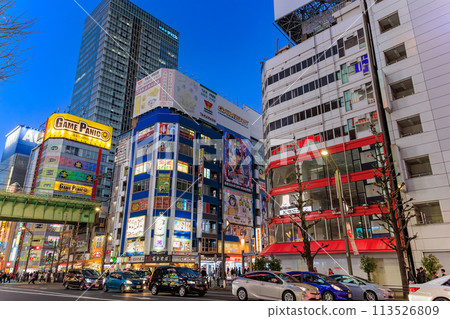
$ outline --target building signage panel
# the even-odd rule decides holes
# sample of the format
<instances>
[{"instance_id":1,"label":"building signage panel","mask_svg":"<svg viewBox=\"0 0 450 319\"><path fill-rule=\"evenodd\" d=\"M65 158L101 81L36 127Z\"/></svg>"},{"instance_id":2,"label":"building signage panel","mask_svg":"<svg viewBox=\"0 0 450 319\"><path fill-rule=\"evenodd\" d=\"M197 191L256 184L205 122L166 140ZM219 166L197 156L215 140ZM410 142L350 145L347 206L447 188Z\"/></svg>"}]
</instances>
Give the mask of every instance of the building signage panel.
<instances>
[{"instance_id":1,"label":"building signage panel","mask_svg":"<svg viewBox=\"0 0 450 319\"><path fill-rule=\"evenodd\" d=\"M237 138L226 132L225 131L224 138L225 136L224 143L224 181L225 185L241 189L242 190L251 192L252 188L252 165L250 151L251 149L249 141Z\"/></svg>"},{"instance_id":2,"label":"building signage panel","mask_svg":"<svg viewBox=\"0 0 450 319\"><path fill-rule=\"evenodd\" d=\"M54 190L56 191L67 192L84 195L90 196L92 193L92 187L82 185L66 183L65 183L57 181L56 180Z\"/></svg>"},{"instance_id":3,"label":"building signage panel","mask_svg":"<svg viewBox=\"0 0 450 319\"><path fill-rule=\"evenodd\" d=\"M31 155L31 150L38 145L39 138L43 135L41 132L31 128L20 125L6 135L6 140L4 149L2 154L1 161L5 160L11 156L16 153L27 155Z\"/></svg>"},{"instance_id":4,"label":"building signage panel","mask_svg":"<svg viewBox=\"0 0 450 319\"><path fill-rule=\"evenodd\" d=\"M111 149L112 127L81 118L70 114L61 114L57 113L49 117L47 123L47 128L44 137L44 141L50 138L62 138L106 149Z\"/></svg>"},{"instance_id":5,"label":"building signage panel","mask_svg":"<svg viewBox=\"0 0 450 319\"><path fill-rule=\"evenodd\" d=\"M145 216L141 216L137 217L129 218L128 223L126 237L129 238L140 237L144 236L145 220Z\"/></svg>"},{"instance_id":6,"label":"building signage panel","mask_svg":"<svg viewBox=\"0 0 450 319\"><path fill-rule=\"evenodd\" d=\"M252 198L252 195L238 191L228 188L224 188L224 213L225 219L231 222L243 225L249 226L253 226Z\"/></svg>"},{"instance_id":7,"label":"building signage panel","mask_svg":"<svg viewBox=\"0 0 450 319\"><path fill-rule=\"evenodd\" d=\"M175 70L167 69L160 69L141 80L137 82L136 88L133 118L150 111L155 108L160 106L165 107L174 107L174 99L173 101L175 82Z\"/></svg>"},{"instance_id":8,"label":"building signage panel","mask_svg":"<svg viewBox=\"0 0 450 319\"><path fill-rule=\"evenodd\" d=\"M167 230L168 218L159 216L156 219L154 227L153 250L154 251L158 252L159 251L164 251L166 248L166 234Z\"/></svg>"},{"instance_id":9,"label":"building signage panel","mask_svg":"<svg viewBox=\"0 0 450 319\"><path fill-rule=\"evenodd\" d=\"M146 197L145 199L141 199L136 201L133 201L131 205L131 212L143 211L148 209L148 200Z\"/></svg>"},{"instance_id":10,"label":"building signage panel","mask_svg":"<svg viewBox=\"0 0 450 319\"><path fill-rule=\"evenodd\" d=\"M202 225L203 209L203 182L204 160L204 153L202 148L200 148L199 151L199 156L198 177L199 175L198 182L198 195L197 216L197 238L201 238L202 236L202 227L199 225Z\"/></svg>"},{"instance_id":11,"label":"building signage panel","mask_svg":"<svg viewBox=\"0 0 450 319\"><path fill-rule=\"evenodd\" d=\"M72 167L79 169L93 171L95 172L96 170L97 165L93 163L85 162L87 161L82 161L70 158L62 157L61 158L59 163L61 166Z\"/></svg>"},{"instance_id":12,"label":"building signage panel","mask_svg":"<svg viewBox=\"0 0 450 319\"><path fill-rule=\"evenodd\" d=\"M172 255L146 255L145 258L145 263L167 263L172 262Z\"/></svg>"}]
</instances>

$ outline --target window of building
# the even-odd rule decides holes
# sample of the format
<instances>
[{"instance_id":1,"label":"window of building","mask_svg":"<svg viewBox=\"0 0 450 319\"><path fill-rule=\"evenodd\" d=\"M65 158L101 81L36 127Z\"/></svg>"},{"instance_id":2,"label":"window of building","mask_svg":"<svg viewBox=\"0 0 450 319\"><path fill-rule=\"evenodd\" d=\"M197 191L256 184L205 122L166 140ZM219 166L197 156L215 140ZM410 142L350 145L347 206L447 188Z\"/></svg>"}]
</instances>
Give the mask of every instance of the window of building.
<instances>
[{"instance_id":1,"label":"window of building","mask_svg":"<svg viewBox=\"0 0 450 319\"><path fill-rule=\"evenodd\" d=\"M193 149L192 147L182 143L179 143L178 146L178 150L180 154L190 157L193 157Z\"/></svg>"},{"instance_id":2,"label":"window of building","mask_svg":"<svg viewBox=\"0 0 450 319\"><path fill-rule=\"evenodd\" d=\"M187 192L191 193L192 191L192 183L188 181L180 179L177 179L177 190L185 192Z\"/></svg>"},{"instance_id":3,"label":"window of building","mask_svg":"<svg viewBox=\"0 0 450 319\"><path fill-rule=\"evenodd\" d=\"M133 186L133 192L135 193L148 190L149 189L149 185L150 181L149 179L144 179L146 180L139 181L134 183Z\"/></svg>"},{"instance_id":4,"label":"window of building","mask_svg":"<svg viewBox=\"0 0 450 319\"><path fill-rule=\"evenodd\" d=\"M179 131L180 137L186 138L190 140L193 140L195 136L195 132L194 131L189 129L182 126L180 126L180 130Z\"/></svg>"},{"instance_id":5,"label":"window of building","mask_svg":"<svg viewBox=\"0 0 450 319\"><path fill-rule=\"evenodd\" d=\"M217 197L217 188L209 186L210 185L203 185L203 195L214 197Z\"/></svg>"},{"instance_id":6,"label":"window of building","mask_svg":"<svg viewBox=\"0 0 450 319\"><path fill-rule=\"evenodd\" d=\"M65 153L68 154L74 155L77 156L79 155L80 150L79 148L67 145L65 147Z\"/></svg>"},{"instance_id":7,"label":"window of building","mask_svg":"<svg viewBox=\"0 0 450 319\"><path fill-rule=\"evenodd\" d=\"M411 78L410 78L391 84L390 85L394 100L398 99L414 94L414 88L413 83Z\"/></svg>"},{"instance_id":8,"label":"window of building","mask_svg":"<svg viewBox=\"0 0 450 319\"><path fill-rule=\"evenodd\" d=\"M417 223L420 224L428 224L443 223L443 218L440 206L438 201L433 201L435 202L422 203L418 204L414 204L414 208L416 215Z\"/></svg>"},{"instance_id":9,"label":"window of building","mask_svg":"<svg viewBox=\"0 0 450 319\"><path fill-rule=\"evenodd\" d=\"M428 155L424 156L411 159L406 159L405 162L406 167L408 175L409 178L413 178L418 177L432 175L432 171L430 162L429 157Z\"/></svg>"},{"instance_id":10,"label":"window of building","mask_svg":"<svg viewBox=\"0 0 450 319\"><path fill-rule=\"evenodd\" d=\"M386 65L390 65L407 58L406 50L405 48L405 44L403 43L401 44L388 50L384 51L384 53L386 61Z\"/></svg>"},{"instance_id":11,"label":"window of building","mask_svg":"<svg viewBox=\"0 0 450 319\"><path fill-rule=\"evenodd\" d=\"M344 84L348 82L347 66L346 64L342 64L344 65L341 65L341 70L340 74L342 81L343 85Z\"/></svg>"},{"instance_id":12,"label":"window of building","mask_svg":"<svg viewBox=\"0 0 450 319\"><path fill-rule=\"evenodd\" d=\"M380 20L379 19L380 32L383 33L396 27L400 25L400 22L398 12L396 12L392 14Z\"/></svg>"},{"instance_id":13,"label":"window of building","mask_svg":"<svg viewBox=\"0 0 450 319\"><path fill-rule=\"evenodd\" d=\"M135 168L135 175L137 175L149 172L149 171L151 168L151 166L152 162L150 161L142 163L136 165Z\"/></svg>"},{"instance_id":14,"label":"window of building","mask_svg":"<svg viewBox=\"0 0 450 319\"><path fill-rule=\"evenodd\" d=\"M344 43L344 46L346 50L358 44L358 38L355 36L351 36L351 37L347 39Z\"/></svg>"},{"instance_id":15,"label":"window of building","mask_svg":"<svg viewBox=\"0 0 450 319\"><path fill-rule=\"evenodd\" d=\"M177 171L192 175L192 166L191 164L180 161L178 161L177 166Z\"/></svg>"},{"instance_id":16,"label":"window of building","mask_svg":"<svg viewBox=\"0 0 450 319\"><path fill-rule=\"evenodd\" d=\"M403 137L411 135L418 134L423 132L423 129L421 123L420 115L418 114L414 116L406 119L398 120L397 122L399 130L400 137Z\"/></svg>"}]
</instances>

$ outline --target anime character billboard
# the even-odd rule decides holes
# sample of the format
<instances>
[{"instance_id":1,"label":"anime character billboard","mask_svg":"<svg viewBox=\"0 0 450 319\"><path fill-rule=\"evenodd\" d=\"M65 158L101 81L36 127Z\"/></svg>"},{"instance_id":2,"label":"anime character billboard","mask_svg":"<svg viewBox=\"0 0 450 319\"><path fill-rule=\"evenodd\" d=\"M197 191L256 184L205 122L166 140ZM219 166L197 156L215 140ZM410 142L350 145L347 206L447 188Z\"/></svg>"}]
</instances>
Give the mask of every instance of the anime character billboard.
<instances>
[{"instance_id":1,"label":"anime character billboard","mask_svg":"<svg viewBox=\"0 0 450 319\"><path fill-rule=\"evenodd\" d=\"M224 181L225 185L247 191L252 191L252 187L251 152L250 154L251 146L250 141L237 138L230 134L225 132L224 149L225 153L224 160Z\"/></svg>"}]
</instances>

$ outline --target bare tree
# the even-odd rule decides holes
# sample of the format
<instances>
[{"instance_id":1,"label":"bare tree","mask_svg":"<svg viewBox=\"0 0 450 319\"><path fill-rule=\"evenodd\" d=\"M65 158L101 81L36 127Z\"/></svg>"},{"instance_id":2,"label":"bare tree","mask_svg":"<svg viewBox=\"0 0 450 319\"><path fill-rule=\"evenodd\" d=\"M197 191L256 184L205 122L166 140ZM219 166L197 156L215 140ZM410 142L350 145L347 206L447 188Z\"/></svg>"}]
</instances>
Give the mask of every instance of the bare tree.
<instances>
[{"instance_id":1,"label":"bare tree","mask_svg":"<svg viewBox=\"0 0 450 319\"><path fill-rule=\"evenodd\" d=\"M384 148L384 144L379 141L375 125L371 123L370 128L376 139L374 159L375 159L378 167L374 169L375 181L375 185L379 188L378 193L384 200L377 203L379 211L374 215L384 222L384 227L389 231L393 233L394 238L381 238L384 244L395 251L397 256L401 278L403 292L403 296L407 299L409 287L408 274L406 268L408 263L406 255L411 242L417 237L417 233L411 236L407 235L407 228L410 220L416 216L411 202L413 199L402 200L401 191L405 183L403 182L396 187L396 180L400 173L395 173L394 164L390 155L385 156Z\"/></svg>"},{"instance_id":2,"label":"bare tree","mask_svg":"<svg viewBox=\"0 0 450 319\"><path fill-rule=\"evenodd\" d=\"M294 135L294 144L295 164L294 162L296 178L298 187L292 205L296 207L298 211L297 215L300 220L299 224L290 214L288 215L293 222L295 226L297 226L301 233L303 240L303 247L301 248L294 244L295 248L305 261L310 272L314 272L314 259L320 251L328 246L328 244L322 244L313 250L311 243L316 241L311 237L310 232L318 222L319 223L322 219L307 222L306 219L310 212L304 210L305 206L308 205L309 200L304 200L304 191L308 188L308 184L302 183L302 172L301 165L298 161L298 153L296 140Z\"/></svg>"},{"instance_id":3,"label":"bare tree","mask_svg":"<svg viewBox=\"0 0 450 319\"><path fill-rule=\"evenodd\" d=\"M26 58L21 57L22 53L28 50L30 48L22 48L21 44L32 31L29 31L36 21L35 19L29 20L24 18L23 14L15 16L10 12L15 4L15 0L0 0L0 84L9 78L22 72L23 72L22 65Z\"/></svg>"}]
</instances>

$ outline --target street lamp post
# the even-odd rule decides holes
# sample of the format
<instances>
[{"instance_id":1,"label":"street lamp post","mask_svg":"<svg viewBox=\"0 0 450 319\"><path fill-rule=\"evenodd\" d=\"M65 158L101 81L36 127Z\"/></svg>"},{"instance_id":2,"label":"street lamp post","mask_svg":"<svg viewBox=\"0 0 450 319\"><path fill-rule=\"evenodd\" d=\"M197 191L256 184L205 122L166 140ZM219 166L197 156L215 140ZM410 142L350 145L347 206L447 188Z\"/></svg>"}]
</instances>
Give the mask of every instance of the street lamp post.
<instances>
[{"instance_id":1,"label":"street lamp post","mask_svg":"<svg viewBox=\"0 0 450 319\"><path fill-rule=\"evenodd\" d=\"M103 251L101 265L101 274L103 274L104 270L105 261L106 255L108 238L109 220L109 213L107 213L99 207L97 207L96 210L98 212L103 212L106 216L105 232L105 236L103 244Z\"/></svg>"},{"instance_id":2,"label":"street lamp post","mask_svg":"<svg viewBox=\"0 0 450 319\"><path fill-rule=\"evenodd\" d=\"M242 255L242 273L244 273L245 264L244 259L245 261L244 257L245 259L244 255L245 251L245 238L243 238L241 239Z\"/></svg>"},{"instance_id":3,"label":"street lamp post","mask_svg":"<svg viewBox=\"0 0 450 319\"><path fill-rule=\"evenodd\" d=\"M353 275L353 271L350 252L349 243L348 233L346 229L346 220L345 216L346 210L343 201L342 182L341 173L331 154L326 150L322 150L321 155L327 159L330 163L329 158L330 158L335 167L335 181L338 199L339 201L341 220L342 228L344 236L344 240L346 252L346 257L348 270L350 275Z\"/></svg>"},{"instance_id":4,"label":"street lamp post","mask_svg":"<svg viewBox=\"0 0 450 319\"><path fill-rule=\"evenodd\" d=\"M28 228L24 227L23 228L24 231L28 231L31 235L31 239L29 245L27 257L25 267L25 274L27 271L28 266L31 250L32 250L32 246L34 235Z\"/></svg>"}]
</instances>

